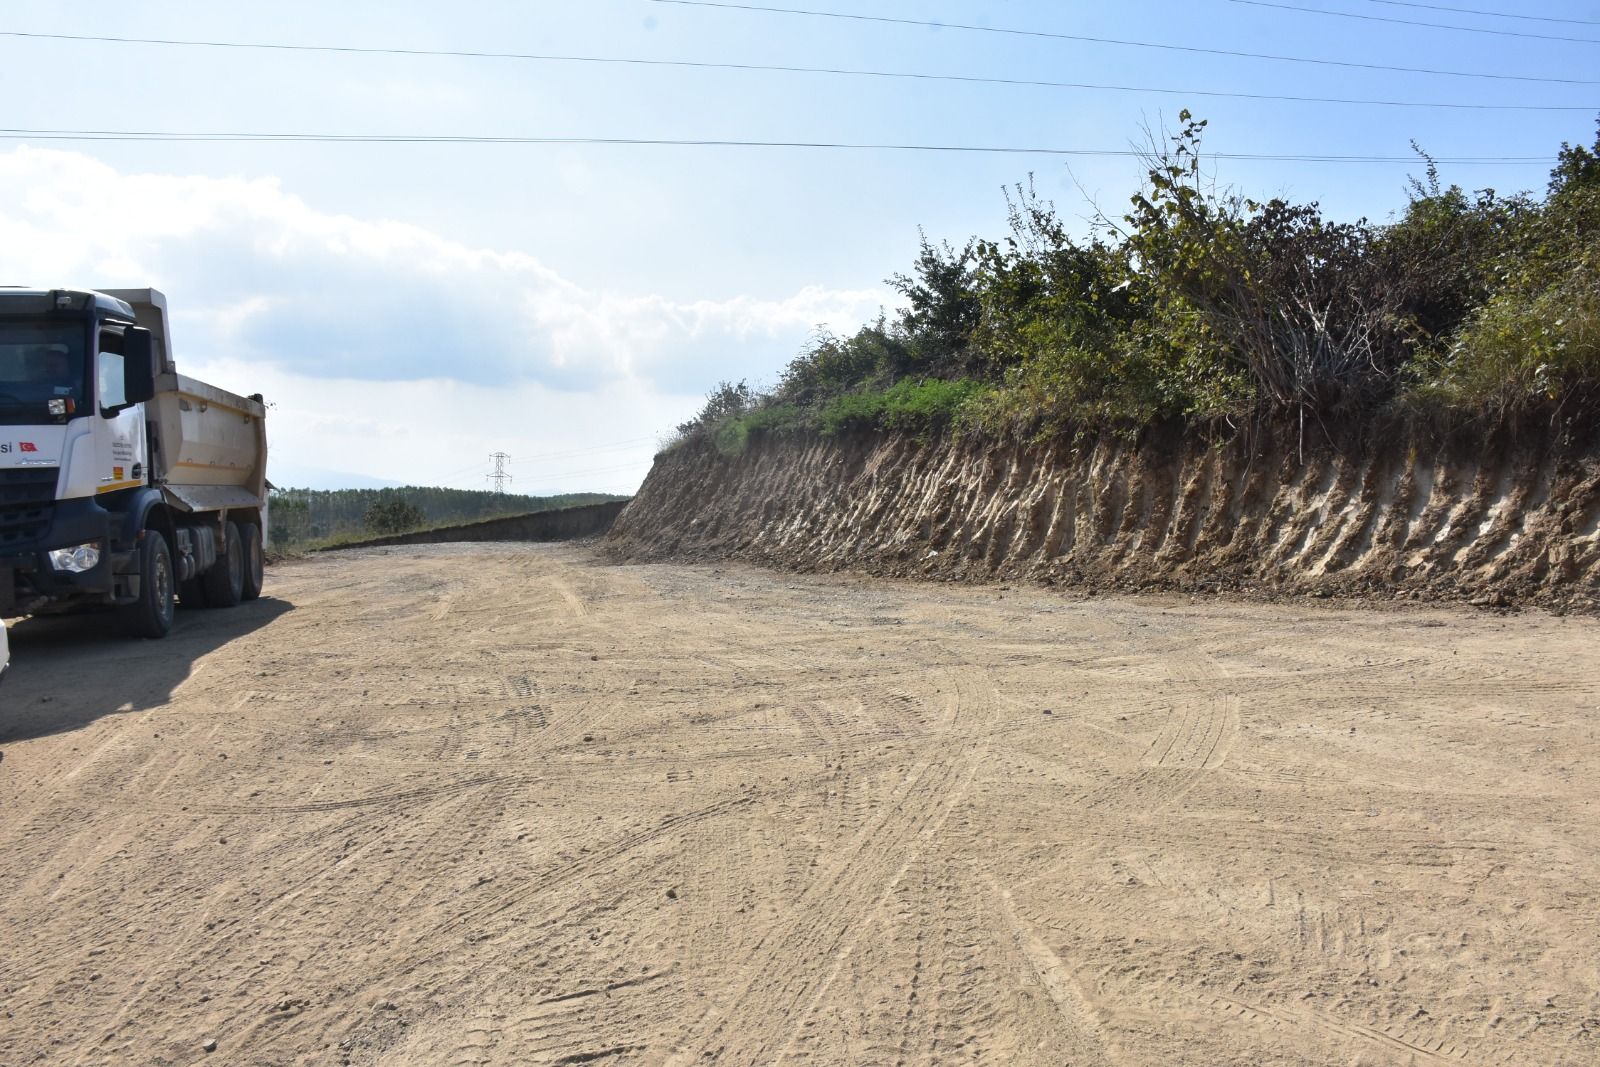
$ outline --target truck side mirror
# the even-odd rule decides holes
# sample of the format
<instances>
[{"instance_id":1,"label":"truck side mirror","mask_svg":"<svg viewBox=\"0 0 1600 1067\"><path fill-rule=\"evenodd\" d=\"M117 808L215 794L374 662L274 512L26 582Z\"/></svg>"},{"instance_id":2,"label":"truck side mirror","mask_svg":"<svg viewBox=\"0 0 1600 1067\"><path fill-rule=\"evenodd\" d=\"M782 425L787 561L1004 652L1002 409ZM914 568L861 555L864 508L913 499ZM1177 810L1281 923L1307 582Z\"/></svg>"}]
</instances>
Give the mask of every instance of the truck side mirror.
<instances>
[{"instance_id":1,"label":"truck side mirror","mask_svg":"<svg viewBox=\"0 0 1600 1067\"><path fill-rule=\"evenodd\" d=\"M149 401L155 394L153 352L153 339L150 330L131 326L125 331L123 343L124 362L123 367L125 388L124 398L128 405Z\"/></svg>"}]
</instances>

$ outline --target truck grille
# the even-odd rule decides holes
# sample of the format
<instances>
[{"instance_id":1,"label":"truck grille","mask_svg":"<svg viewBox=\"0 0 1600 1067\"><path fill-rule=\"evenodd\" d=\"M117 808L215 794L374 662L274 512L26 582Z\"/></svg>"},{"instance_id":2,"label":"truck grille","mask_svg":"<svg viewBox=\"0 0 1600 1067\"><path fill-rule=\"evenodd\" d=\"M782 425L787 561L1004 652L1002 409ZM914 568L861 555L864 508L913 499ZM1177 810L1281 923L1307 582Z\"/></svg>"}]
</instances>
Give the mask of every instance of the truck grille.
<instances>
[{"instance_id":1,"label":"truck grille","mask_svg":"<svg viewBox=\"0 0 1600 1067\"><path fill-rule=\"evenodd\" d=\"M49 527L53 511L56 486L59 468L54 467L0 470L0 553L35 542Z\"/></svg>"}]
</instances>

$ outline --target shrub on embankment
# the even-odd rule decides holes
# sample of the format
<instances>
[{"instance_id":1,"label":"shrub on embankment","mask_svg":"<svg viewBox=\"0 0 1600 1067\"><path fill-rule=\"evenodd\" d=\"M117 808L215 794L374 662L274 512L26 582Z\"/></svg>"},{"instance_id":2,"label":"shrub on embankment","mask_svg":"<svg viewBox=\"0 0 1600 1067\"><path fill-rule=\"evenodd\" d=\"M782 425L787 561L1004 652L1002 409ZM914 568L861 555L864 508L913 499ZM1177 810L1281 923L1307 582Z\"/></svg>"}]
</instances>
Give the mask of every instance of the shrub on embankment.
<instances>
[{"instance_id":1,"label":"shrub on embankment","mask_svg":"<svg viewBox=\"0 0 1600 1067\"><path fill-rule=\"evenodd\" d=\"M1148 179L1121 220L1100 216L1087 239L1071 236L1052 205L1023 184L1010 197L1010 234L998 241L973 238L960 247L924 241L911 273L890 279L905 300L904 309L846 336L823 334L787 367L770 393L727 382L711 393L704 411L679 427L678 443L704 441L734 455L762 436L888 429L925 439L954 428L1017 441L1133 436L1158 424L1216 425L1279 419L1369 422L1402 414L1439 424L1503 425L1600 413L1600 146L1563 145L1543 196L1446 187L1430 159L1395 222L1330 221L1316 203L1263 202L1207 184L1201 162L1202 123L1183 112L1181 130L1150 152Z\"/></svg>"}]
</instances>

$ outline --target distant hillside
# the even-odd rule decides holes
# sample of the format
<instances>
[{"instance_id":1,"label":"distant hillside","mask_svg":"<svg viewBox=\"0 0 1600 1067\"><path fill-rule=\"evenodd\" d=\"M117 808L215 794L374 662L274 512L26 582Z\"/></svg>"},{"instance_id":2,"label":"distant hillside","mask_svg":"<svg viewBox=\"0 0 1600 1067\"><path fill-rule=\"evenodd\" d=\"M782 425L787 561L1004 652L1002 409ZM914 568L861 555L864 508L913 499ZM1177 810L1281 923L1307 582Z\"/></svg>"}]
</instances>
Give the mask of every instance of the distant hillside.
<instances>
[{"instance_id":1,"label":"distant hillside","mask_svg":"<svg viewBox=\"0 0 1600 1067\"><path fill-rule=\"evenodd\" d=\"M433 487L404 486L392 489L352 489L324 490L285 488L272 491L270 518L272 541L280 546L310 542L367 532L367 516L372 506L400 500L419 510L427 526L466 522L503 515L512 515L623 499L613 494L588 493L533 496Z\"/></svg>"}]
</instances>

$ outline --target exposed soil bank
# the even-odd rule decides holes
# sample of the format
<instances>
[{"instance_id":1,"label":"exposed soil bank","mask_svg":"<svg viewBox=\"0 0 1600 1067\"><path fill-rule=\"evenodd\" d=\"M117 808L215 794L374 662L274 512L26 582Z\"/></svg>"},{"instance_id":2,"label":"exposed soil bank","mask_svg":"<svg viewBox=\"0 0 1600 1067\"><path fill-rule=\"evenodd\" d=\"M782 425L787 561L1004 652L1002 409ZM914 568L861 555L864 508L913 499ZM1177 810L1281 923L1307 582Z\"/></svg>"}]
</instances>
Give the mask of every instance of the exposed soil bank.
<instances>
[{"instance_id":1,"label":"exposed soil bank","mask_svg":"<svg viewBox=\"0 0 1600 1067\"><path fill-rule=\"evenodd\" d=\"M857 569L877 574L962 579L1014 578L1098 587L1424 597L1600 610L1600 443L1595 432L1544 428L1501 436L1439 435L1412 426L1369 427L1332 438L1309 426L1258 427L1213 442L1176 432L1152 431L1142 440L1022 445L955 437L923 443L897 435L757 440L739 457L724 457L708 444L691 444L662 455L607 540L613 555L634 560L729 557L810 570Z\"/></svg>"}]
</instances>

